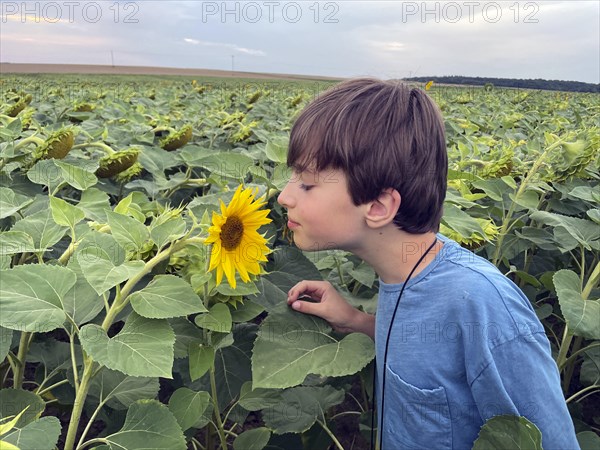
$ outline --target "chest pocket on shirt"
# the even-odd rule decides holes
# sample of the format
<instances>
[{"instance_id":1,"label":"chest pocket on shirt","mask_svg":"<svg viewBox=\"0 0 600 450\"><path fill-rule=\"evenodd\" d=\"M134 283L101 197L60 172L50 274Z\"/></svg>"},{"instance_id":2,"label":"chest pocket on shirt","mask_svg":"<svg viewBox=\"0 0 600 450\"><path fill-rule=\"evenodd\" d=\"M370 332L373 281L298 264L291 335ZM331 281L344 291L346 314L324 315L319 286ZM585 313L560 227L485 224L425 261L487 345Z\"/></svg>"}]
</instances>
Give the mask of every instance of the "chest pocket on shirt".
<instances>
[{"instance_id":1,"label":"chest pocket on shirt","mask_svg":"<svg viewBox=\"0 0 600 450\"><path fill-rule=\"evenodd\" d=\"M418 388L406 382L387 366L386 373L385 393L384 434L382 450L415 450L430 449L443 450L452 448L452 430L448 402L445 390L442 386L431 390Z\"/></svg>"}]
</instances>

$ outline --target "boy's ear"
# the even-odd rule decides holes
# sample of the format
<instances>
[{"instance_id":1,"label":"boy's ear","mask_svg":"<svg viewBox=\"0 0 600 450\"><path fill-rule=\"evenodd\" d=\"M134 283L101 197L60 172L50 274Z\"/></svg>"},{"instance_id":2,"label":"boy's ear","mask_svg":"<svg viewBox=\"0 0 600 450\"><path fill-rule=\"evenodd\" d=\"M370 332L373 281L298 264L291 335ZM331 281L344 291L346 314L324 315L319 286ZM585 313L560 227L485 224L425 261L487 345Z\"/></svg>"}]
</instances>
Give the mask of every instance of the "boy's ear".
<instances>
[{"instance_id":1,"label":"boy's ear","mask_svg":"<svg viewBox=\"0 0 600 450\"><path fill-rule=\"evenodd\" d=\"M399 192L393 188L385 188L375 200L367 203L367 208L365 216L368 225L373 228L380 228L392 222L401 204L401 198Z\"/></svg>"}]
</instances>

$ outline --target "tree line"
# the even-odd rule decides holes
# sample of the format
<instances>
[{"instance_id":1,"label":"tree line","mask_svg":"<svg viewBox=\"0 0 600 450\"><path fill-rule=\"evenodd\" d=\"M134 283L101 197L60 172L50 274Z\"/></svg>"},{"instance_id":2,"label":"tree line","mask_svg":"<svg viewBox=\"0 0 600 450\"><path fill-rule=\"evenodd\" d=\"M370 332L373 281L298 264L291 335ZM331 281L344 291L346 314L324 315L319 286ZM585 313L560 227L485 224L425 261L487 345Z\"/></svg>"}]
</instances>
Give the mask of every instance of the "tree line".
<instances>
[{"instance_id":1,"label":"tree line","mask_svg":"<svg viewBox=\"0 0 600 450\"><path fill-rule=\"evenodd\" d=\"M502 78L480 77L458 76L433 76L431 77L414 77L404 78L404 80L409 81L426 82L433 81L437 83L464 85L487 86L516 88L529 89L537 89L576 92L583 92L600 93L600 84L589 83L576 81L550 80L538 79L514 79Z\"/></svg>"}]
</instances>

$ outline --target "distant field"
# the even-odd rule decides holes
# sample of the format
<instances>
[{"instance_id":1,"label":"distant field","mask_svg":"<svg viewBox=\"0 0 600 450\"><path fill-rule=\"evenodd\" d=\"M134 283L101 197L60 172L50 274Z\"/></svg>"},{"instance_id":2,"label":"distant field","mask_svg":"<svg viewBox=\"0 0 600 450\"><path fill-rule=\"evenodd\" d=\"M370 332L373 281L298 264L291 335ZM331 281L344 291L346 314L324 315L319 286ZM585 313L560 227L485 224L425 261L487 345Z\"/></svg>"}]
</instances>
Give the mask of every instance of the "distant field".
<instances>
[{"instance_id":1,"label":"distant field","mask_svg":"<svg viewBox=\"0 0 600 450\"><path fill-rule=\"evenodd\" d=\"M315 80L332 81L339 80L339 78L289 74L274 74L219 70L152 67L124 66L90 65L35 64L24 64L0 63L0 74L6 74L10 73L19 74L40 74L44 73L53 74L103 74L126 75L165 75L211 77L220 78L236 78L270 80Z\"/></svg>"}]
</instances>

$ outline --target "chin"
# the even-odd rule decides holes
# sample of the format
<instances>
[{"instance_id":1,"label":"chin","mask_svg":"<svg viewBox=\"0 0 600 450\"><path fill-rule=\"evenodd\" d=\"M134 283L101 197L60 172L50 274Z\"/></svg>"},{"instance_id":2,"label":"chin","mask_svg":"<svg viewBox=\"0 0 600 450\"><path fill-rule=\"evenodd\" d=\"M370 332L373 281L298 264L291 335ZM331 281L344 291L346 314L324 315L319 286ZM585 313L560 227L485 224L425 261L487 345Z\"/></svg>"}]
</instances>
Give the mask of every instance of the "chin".
<instances>
[{"instance_id":1,"label":"chin","mask_svg":"<svg viewBox=\"0 0 600 450\"><path fill-rule=\"evenodd\" d=\"M300 239L294 238L294 245L299 249L303 251L311 252L315 252L328 250L341 249L335 242L329 242L325 243L316 242L314 241L310 243L304 242Z\"/></svg>"}]
</instances>

